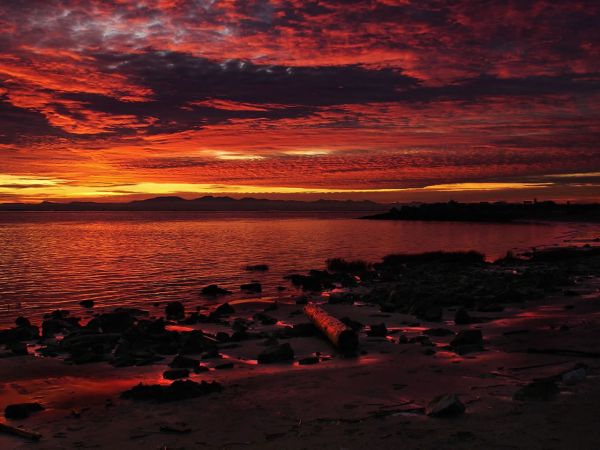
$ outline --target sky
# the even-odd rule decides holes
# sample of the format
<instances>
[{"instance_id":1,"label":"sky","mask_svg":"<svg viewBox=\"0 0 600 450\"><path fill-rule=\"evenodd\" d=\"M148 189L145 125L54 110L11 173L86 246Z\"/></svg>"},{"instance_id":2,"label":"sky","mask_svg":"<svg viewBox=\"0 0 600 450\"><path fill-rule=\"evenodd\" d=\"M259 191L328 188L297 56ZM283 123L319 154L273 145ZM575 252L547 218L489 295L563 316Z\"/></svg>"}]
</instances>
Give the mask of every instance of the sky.
<instances>
[{"instance_id":1,"label":"sky","mask_svg":"<svg viewBox=\"0 0 600 450\"><path fill-rule=\"evenodd\" d=\"M179 195L189 198L210 194L304 199L329 198L386 201L461 201L552 199L560 201L600 201L600 5L597 1L501 0L374 0L370 1L230 0L1 0L0 5L0 202L86 200L123 201L160 195Z\"/></svg>"}]
</instances>

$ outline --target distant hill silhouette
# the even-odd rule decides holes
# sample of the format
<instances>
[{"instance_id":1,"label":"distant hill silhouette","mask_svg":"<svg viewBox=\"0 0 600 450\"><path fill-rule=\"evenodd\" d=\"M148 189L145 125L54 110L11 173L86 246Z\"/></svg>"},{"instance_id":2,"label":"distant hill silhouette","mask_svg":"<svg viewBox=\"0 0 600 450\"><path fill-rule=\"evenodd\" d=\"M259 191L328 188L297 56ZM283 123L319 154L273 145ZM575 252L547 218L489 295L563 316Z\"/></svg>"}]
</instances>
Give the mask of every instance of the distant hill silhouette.
<instances>
[{"instance_id":1,"label":"distant hill silhouette","mask_svg":"<svg viewBox=\"0 0 600 450\"><path fill-rule=\"evenodd\" d=\"M6 203L0 204L0 211L348 211L367 212L384 211L390 208L390 204L381 204L370 201L351 201L323 200L311 201L277 200L250 198L236 199L229 197L206 196L189 200L175 196L165 196L122 203L76 202L62 203L45 201L37 204L19 203Z\"/></svg>"},{"instance_id":2,"label":"distant hill silhouette","mask_svg":"<svg viewBox=\"0 0 600 450\"><path fill-rule=\"evenodd\" d=\"M433 221L506 222L518 220L546 220L569 221L600 221L600 204L559 204L551 201L537 202L513 203L498 202L494 203L460 203L451 201L446 203L436 203L395 207L385 213L361 217L361 219L382 220L410 220Z\"/></svg>"}]
</instances>

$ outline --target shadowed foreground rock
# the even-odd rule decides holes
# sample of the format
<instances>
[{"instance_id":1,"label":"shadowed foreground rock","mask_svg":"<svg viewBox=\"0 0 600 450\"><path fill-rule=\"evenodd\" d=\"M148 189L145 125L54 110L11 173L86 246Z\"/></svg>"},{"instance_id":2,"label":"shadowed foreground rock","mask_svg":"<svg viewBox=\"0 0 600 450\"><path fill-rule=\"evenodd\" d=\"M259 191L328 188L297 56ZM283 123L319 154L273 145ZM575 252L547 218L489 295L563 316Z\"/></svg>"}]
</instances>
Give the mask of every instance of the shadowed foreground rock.
<instances>
[{"instance_id":1,"label":"shadowed foreground rock","mask_svg":"<svg viewBox=\"0 0 600 450\"><path fill-rule=\"evenodd\" d=\"M264 364L280 362L288 362L294 360L294 352L292 348L289 343L284 343L284 344L273 346L266 349L259 354L257 358L259 364Z\"/></svg>"},{"instance_id":2,"label":"shadowed foreground rock","mask_svg":"<svg viewBox=\"0 0 600 450\"><path fill-rule=\"evenodd\" d=\"M129 399L137 401L153 401L161 403L167 402L184 400L222 391L222 385L217 382L210 382L203 381L200 383L188 380L183 381L179 380L169 385L146 385L142 383L122 393L120 397L124 399Z\"/></svg>"},{"instance_id":3,"label":"shadowed foreground rock","mask_svg":"<svg viewBox=\"0 0 600 450\"><path fill-rule=\"evenodd\" d=\"M435 398L429 403L425 411L427 415L435 417L452 417L457 416L465 412L465 407L456 394L446 394Z\"/></svg>"},{"instance_id":4,"label":"shadowed foreground rock","mask_svg":"<svg viewBox=\"0 0 600 450\"><path fill-rule=\"evenodd\" d=\"M12 404L5 407L4 416L8 419L24 419L28 417L33 413L41 411L45 409L41 404L37 403L23 403L19 404Z\"/></svg>"},{"instance_id":5,"label":"shadowed foreground rock","mask_svg":"<svg viewBox=\"0 0 600 450\"><path fill-rule=\"evenodd\" d=\"M519 401L549 401L554 399L559 395L560 391L555 381L546 379L547 380L538 380L528 384L520 389L513 395L513 399Z\"/></svg>"}]
</instances>

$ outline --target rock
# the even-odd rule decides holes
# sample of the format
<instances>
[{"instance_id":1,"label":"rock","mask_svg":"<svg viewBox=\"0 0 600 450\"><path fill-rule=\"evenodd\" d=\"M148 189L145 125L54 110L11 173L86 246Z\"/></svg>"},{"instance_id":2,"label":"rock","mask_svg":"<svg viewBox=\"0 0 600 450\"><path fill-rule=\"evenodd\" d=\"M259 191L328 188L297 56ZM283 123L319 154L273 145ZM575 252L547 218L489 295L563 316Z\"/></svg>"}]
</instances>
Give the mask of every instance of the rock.
<instances>
[{"instance_id":1,"label":"rock","mask_svg":"<svg viewBox=\"0 0 600 450\"><path fill-rule=\"evenodd\" d=\"M164 379L173 380L190 377L189 376L190 372L189 373L189 369L184 368L180 368L178 369L174 369L168 370L163 373L163 377Z\"/></svg>"},{"instance_id":2,"label":"rock","mask_svg":"<svg viewBox=\"0 0 600 450\"><path fill-rule=\"evenodd\" d=\"M51 318L57 320L64 320L69 316L70 312L66 310L56 310L52 312L48 315L43 316L46 318Z\"/></svg>"},{"instance_id":3,"label":"rock","mask_svg":"<svg viewBox=\"0 0 600 450\"><path fill-rule=\"evenodd\" d=\"M234 332L246 332L252 323L246 319L239 317L232 322L231 327Z\"/></svg>"},{"instance_id":4,"label":"rock","mask_svg":"<svg viewBox=\"0 0 600 450\"><path fill-rule=\"evenodd\" d=\"M553 380L546 379L542 380L539 380L532 382L518 390L513 396L513 400L524 401L550 401L557 397L560 391L555 381Z\"/></svg>"},{"instance_id":5,"label":"rock","mask_svg":"<svg viewBox=\"0 0 600 450\"><path fill-rule=\"evenodd\" d=\"M282 362L288 362L294 359L294 352L292 348L289 343L285 343L275 346L269 347L263 351L259 354L257 359L259 364L264 364Z\"/></svg>"},{"instance_id":6,"label":"rock","mask_svg":"<svg viewBox=\"0 0 600 450\"><path fill-rule=\"evenodd\" d=\"M200 330L192 330L192 331L180 334L182 339L180 351L181 354L196 354L215 349L217 344L214 339L207 336Z\"/></svg>"},{"instance_id":7,"label":"rock","mask_svg":"<svg viewBox=\"0 0 600 450\"><path fill-rule=\"evenodd\" d=\"M573 385L578 383L584 380L587 376L588 366L582 363L578 363L571 369L562 373L559 379L566 385Z\"/></svg>"},{"instance_id":8,"label":"rock","mask_svg":"<svg viewBox=\"0 0 600 450\"><path fill-rule=\"evenodd\" d=\"M84 300L79 302L79 305L85 308L93 308L95 303L93 300Z\"/></svg>"},{"instance_id":9,"label":"rock","mask_svg":"<svg viewBox=\"0 0 600 450\"><path fill-rule=\"evenodd\" d=\"M492 303L485 303L483 304L482 304L477 307L477 311L484 312L501 312L505 309L503 305Z\"/></svg>"},{"instance_id":10,"label":"rock","mask_svg":"<svg viewBox=\"0 0 600 450\"><path fill-rule=\"evenodd\" d=\"M162 433L179 434L185 434L189 433L193 430L184 423L179 422L181 423L167 424L161 425L159 429Z\"/></svg>"},{"instance_id":11,"label":"rock","mask_svg":"<svg viewBox=\"0 0 600 450\"><path fill-rule=\"evenodd\" d=\"M232 362L225 362L227 363L222 363L214 366L215 369L218 370L223 370L230 369L234 368L234 363Z\"/></svg>"},{"instance_id":12,"label":"rock","mask_svg":"<svg viewBox=\"0 0 600 450\"><path fill-rule=\"evenodd\" d=\"M483 347L483 339L481 330L471 329L462 330L450 341L450 346L456 348L464 346L476 346Z\"/></svg>"},{"instance_id":13,"label":"rock","mask_svg":"<svg viewBox=\"0 0 600 450\"><path fill-rule=\"evenodd\" d=\"M134 325L135 321L134 317L128 312L118 311L120 312L111 312L102 314L93 319L87 324L86 328L93 329L99 329L105 333L122 333Z\"/></svg>"},{"instance_id":14,"label":"rock","mask_svg":"<svg viewBox=\"0 0 600 450\"><path fill-rule=\"evenodd\" d=\"M165 308L165 314L167 319L174 320L179 320L185 318L185 307L181 302L177 301L172 301L174 302L169 302Z\"/></svg>"},{"instance_id":15,"label":"rock","mask_svg":"<svg viewBox=\"0 0 600 450\"><path fill-rule=\"evenodd\" d=\"M201 289L201 294L205 296L219 296L231 294L229 290L222 288L215 284L212 284L205 287Z\"/></svg>"},{"instance_id":16,"label":"rock","mask_svg":"<svg viewBox=\"0 0 600 450\"><path fill-rule=\"evenodd\" d=\"M39 338L39 327L31 325L29 326L23 326L7 329L0 330L0 344L7 344L25 341L33 340Z\"/></svg>"},{"instance_id":17,"label":"rock","mask_svg":"<svg viewBox=\"0 0 600 450\"><path fill-rule=\"evenodd\" d=\"M446 394L437 397L430 401L425 410L427 415L435 417L454 417L464 413L466 409L464 405L460 400L456 394Z\"/></svg>"},{"instance_id":18,"label":"rock","mask_svg":"<svg viewBox=\"0 0 600 450\"><path fill-rule=\"evenodd\" d=\"M169 363L169 367L178 369L182 368L189 369L196 369L200 364L199 360L180 355L178 355Z\"/></svg>"},{"instance_id":19,"label":"rock","mask_svg":"<svg viewBox=\"0 0 600 450\"><path fill-rule=\"evenodd\" d=\"M329 295L328 302L330 304L353 304L356 298L356 295L350 292L333 292Z\"/></svg>"},{"instance_id":20,"label":"rock","mask_svg":"<svg viewBox=\"0 0 600 450\"><path fill-rule=\"evenodd\" d=\"M45 319L42 323L42 337L51 337L58 333L62 332L64 330L69 328L71 324L69 324L63 320L48 318L50 319Z\"/></svg>"},{"instance_id":21,"label":"rock","mask_svg":"<svg viewBox=\"0 0 600 450\"><path fill-rule=\"evenodd\" d=\"M320 358L317 356L312 356L308 357L302 358L298 360L299 365L311 365L316 364L320 362Z\"/></svg>"},{"instance_id":22,"label":"rock","mask_svg":"<svg viewBox=\"0 0 600 450\"><path fill-rule=\"evenodd\" d=\"M218 348L214 348L202 354L202 358L203 360L210 359L221 358L224 356L220 354Z\"/></svg>"},{"instance_id":23,"label":"rock","mask_svg":"<svg viewBox=\"0 0 600 450\"><path fill-rule=\"evenodd\" d=\"M5 407L4 416L8 419L24 419L28 417L33 413L44 410L44 408L41 404L37 403L22 403L18 404L11 404Z\"/></svg>"},{"instance_id":24,"label":"rock","mask_svg":"<svg viewBox=\"0 0 600 450\"><path fill-rule=\"evenodd\" d=\"M269 270L269 266L266 264L258 264L254 265L247 265L245 269L248 271L267 271Z\"/></svg>"},{"instance_id":25,"label":"rock","mask_svg":"<svg viewBox=\"0 0 600 450\"><path fill-rule=\"evenodd\" d=\"M291 337L310 337L319 334L318 330L313 323L307 322L305 323L298 323L294 325L290 328L286 329L287 334Z\"/></svg>"},{"instance_id":26,"label":"rock","mask_svg":"<svg viewBox=\"0 0 600 450\"><path fill-rule=\"evenodd\" d=\"M379 324L374 324L370 325L370 329L366 332L369 337L386 337L388 332L386 325L383 323Z\"/></svg>"},{"instance_id":27,"label":"rock","mask_svg":"<svg viewBox=\"0 0 600 450\"><path fill-rule=\"evenodd\" d=\"M465 308L460 308L456 311L454 319L455 324L460 325L470 324L473 323L473 319Z\"/></svg>"},{"instance_id":28,"label":"rock","mask_svg":"<svg viewBox=\"0 0 600 450\"><path fill-rule=\"evenodd\" d=\"M443 309L439 306L431 306L427 308L421 313L420 312L419 317L426 321L433 322L437 322L442 320L443 314Z\"/></svg>"},{"instance_id":29,"label":"rock","mask_svg":"<svg viewBox=\"0 0 600 450\"><path fill-rule=\"evenodd\" d=\"M225 316L233 314L235 311L233 307L228 303L223 303L216 308L214 312L214 315L219 316Z\"/></svg>"},{"instance_id":30,"label":"rock","mask_svg":"<svg viewBox=\"0 0 600 450\"><path fill-rule=\"evenodd\" d=\"M16 356L23 356L28 355L28 349L27 345L21 342L18 342L10 344L9 343L8 347L12 354Z\"/></svg>"},{"instance_id":31,"label":"rock","mask_svg":"<svg viewBox=\"0 0 600 450\"><path fill-rule=\"evenodd\" d=\"M178 380L167 386L163 385L150 385L140 384L122 393L120 397L124 399L129 399L137 401L151 401L163 403L167 402L184 400L222 391L222 385L217 382L209 383L205 381L199 383L189 380Z\"/></svg>"},{"instance_id":32,"label":"rock","mask_svg":"<svg viewBox=\"0 0 600 450\"><path fill-rule=\"evenodd\" d=\"M143 309L130 307L117 307L119 308L115 308L113 312L116 313L127 314L133 317L137 318L148 317L149 315L149 311Z\"/></svg>"},{"instance_id":33,"label":"rock","mask_svg":"<svg viewBox=\"0 0 600 450\"><path fill-rule=\"evenodd\" d=\"M302 288L302 290L307 291L311 291L316 292L324 290L323 278L319 276L308 276L299 274L285 275L284 278L290 280L294 286Z\"/></svg>"},{"instance_id":34,"label":"rock","mask_svg":"<svg viewBox=\"0 0 600 450\"><path fill-rule=\"evenodd\" d=\"M15 322L16 326L20 328L31 327L31 322L26 318L22 316L20 316L16 318Z\"/></svg>"},{"instance_id":35,"label":"rock","mask_svg":"<svg viewBox=\"0 0 600 450\"><path fill-rule=\"evenodd\" d=\"M230 338L230 337L226 332L220 331L221 332L217 332L215 336L218 342L223 343L229 342Z\"/></svg>"},{"instance_id":36,"label":"rock","mask_svg":"<svg viewBox=\"0 0 600 450\"><path fill-rule=\"evenodd\" d=\"M261 345L270 347L279 345L279 343L278 339L272 336L263 341L261 344Z\"/></svg>"},{"instance_id":37,"label":"rock","mask_svg":"<svg viewBox=\"0 0 600 450\"><path fill-rule=\"evenodd\" d=\"M198 374L199 373L207 372L210 370L207 366L203 365L199 365L198 367L194 368L194 372Z\"/></svg>"},{"instance_id":38,"label":"rock","mask_svg":"<svg viewBox=\"0 0 600 450\"><path fill-rule=\"evenodd\" d=\"M295 303L299 305L306 305L308 302L308 297L303 295L295 298Z\"/></svg>"},{"instance_id":39,"label":"rock","mask_svg":"<svg viewBox=\"0 0 600 450\"><path fill-rule=\"evenodd\" d=\"M357 321L355 321L347 317L344 317L340 319L340 321L349 327L355 332L357 332L361 330L364 326L363 324Z\"/></svg>"},{"instance_id":40,"label":"rock","mask_svg":"<svg viewBox=\"0 0 600 450\"><path fill-rule=\"evenodd\" d=\"M258 312L260 313L257 313L253 316L254 320L258 321L259 322L263 325L273 325L277 323L277 320L273 317L268 315L263 312Z\"/></svg>"},{"instance_id":41,"label":"rock","mask_svg":"<svg viewBox=\"0 0 600 450\"><path fill-rule=\"evenodd\" d=\"M454 332L448 329L444 328L431 328L433 329L428 329L423 331L423 334L430 336L442 337L447 336L454 335Z\"/></svg>"},{"instance_id":42,"label":"rock","mask_svg":"<svg viewBox=\"0 0 600 450\"><path fill-rule=\"evenodd\" d=\"M241 290L244 291L251 293L261 293L262 291L262 287L261 283L257 282L254 282L250 283L242 284L240 287Z\"/></svg>"}]
</instances>

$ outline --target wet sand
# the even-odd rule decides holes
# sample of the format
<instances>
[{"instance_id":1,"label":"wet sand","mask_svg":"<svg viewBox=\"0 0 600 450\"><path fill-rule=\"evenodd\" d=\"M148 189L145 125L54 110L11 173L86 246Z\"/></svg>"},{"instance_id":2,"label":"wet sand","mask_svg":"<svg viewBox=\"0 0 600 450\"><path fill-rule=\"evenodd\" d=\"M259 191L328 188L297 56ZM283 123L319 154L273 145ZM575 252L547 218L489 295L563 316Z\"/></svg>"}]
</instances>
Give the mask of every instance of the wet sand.
<instances>
[{"instance_id":1,"label":"wet sand","mask_svg":"<svg viewBox=\"0 0 600 450\"><path fill-rule=\"evenodd\" d=\"M61 448L269 448L276 449L349 448L502 448L595 449L600 445L600 432L595 422L600 409L600 358L528 353L528 348L557 348L600 353L600 279L587 277L578 281L579 296L552 295L543 300L507 307L502 313L478 313L494 320L478 324L457 326L453 323L454 310L445 308L443 323L428 323L400 313L382 313L372 305L323 305L334 317L346 316L366 324L385 323L389 331L387 338L371 338L360 332L360 355L353 358L341 358L327 341L316 336L281 340L292 344L296 360L320 351L323 361L314 365L282 364L256 365L256 356L264 347L261 340L242 341L237 348L225 343L220 346L224 358L205 361L210 367L233 361L234 369L213 370L190 376L194 380L217 380L223 384L223 392L178 402L157 404L118 399L120 393L138 383L171 383L161 377L171 357L158 364L140 367L115 368L105 363L68 365L59 359L30 356L6 358L0 361L0 407L16 402L39 401L47 409L21 421L6 422L42 433L42 439L36 443L0 434L0 448L56 449ZM534 380L559 373L579 362L589 365L586 379L572 386L562 385L559 397L551 401L516 401L511 397L520 387ZM461 356L444 348L452 337L431 337L436 353L420 343L398 343L402 334L409 339L421 335L423 330L442 327L456 331L467 328L482 329L485 350ZM466 407L466 413L454 418L425 417L421 409L437 394L456 393ZM280 321L275 325L257 327L266 331L306 321L299 305L282 303L270 314ZM265 308L265 302L249 302L235 305L236 317L249 317ZM222 326L201 324L188 327L215 332Z\"/></svg>"}]
</instances>

